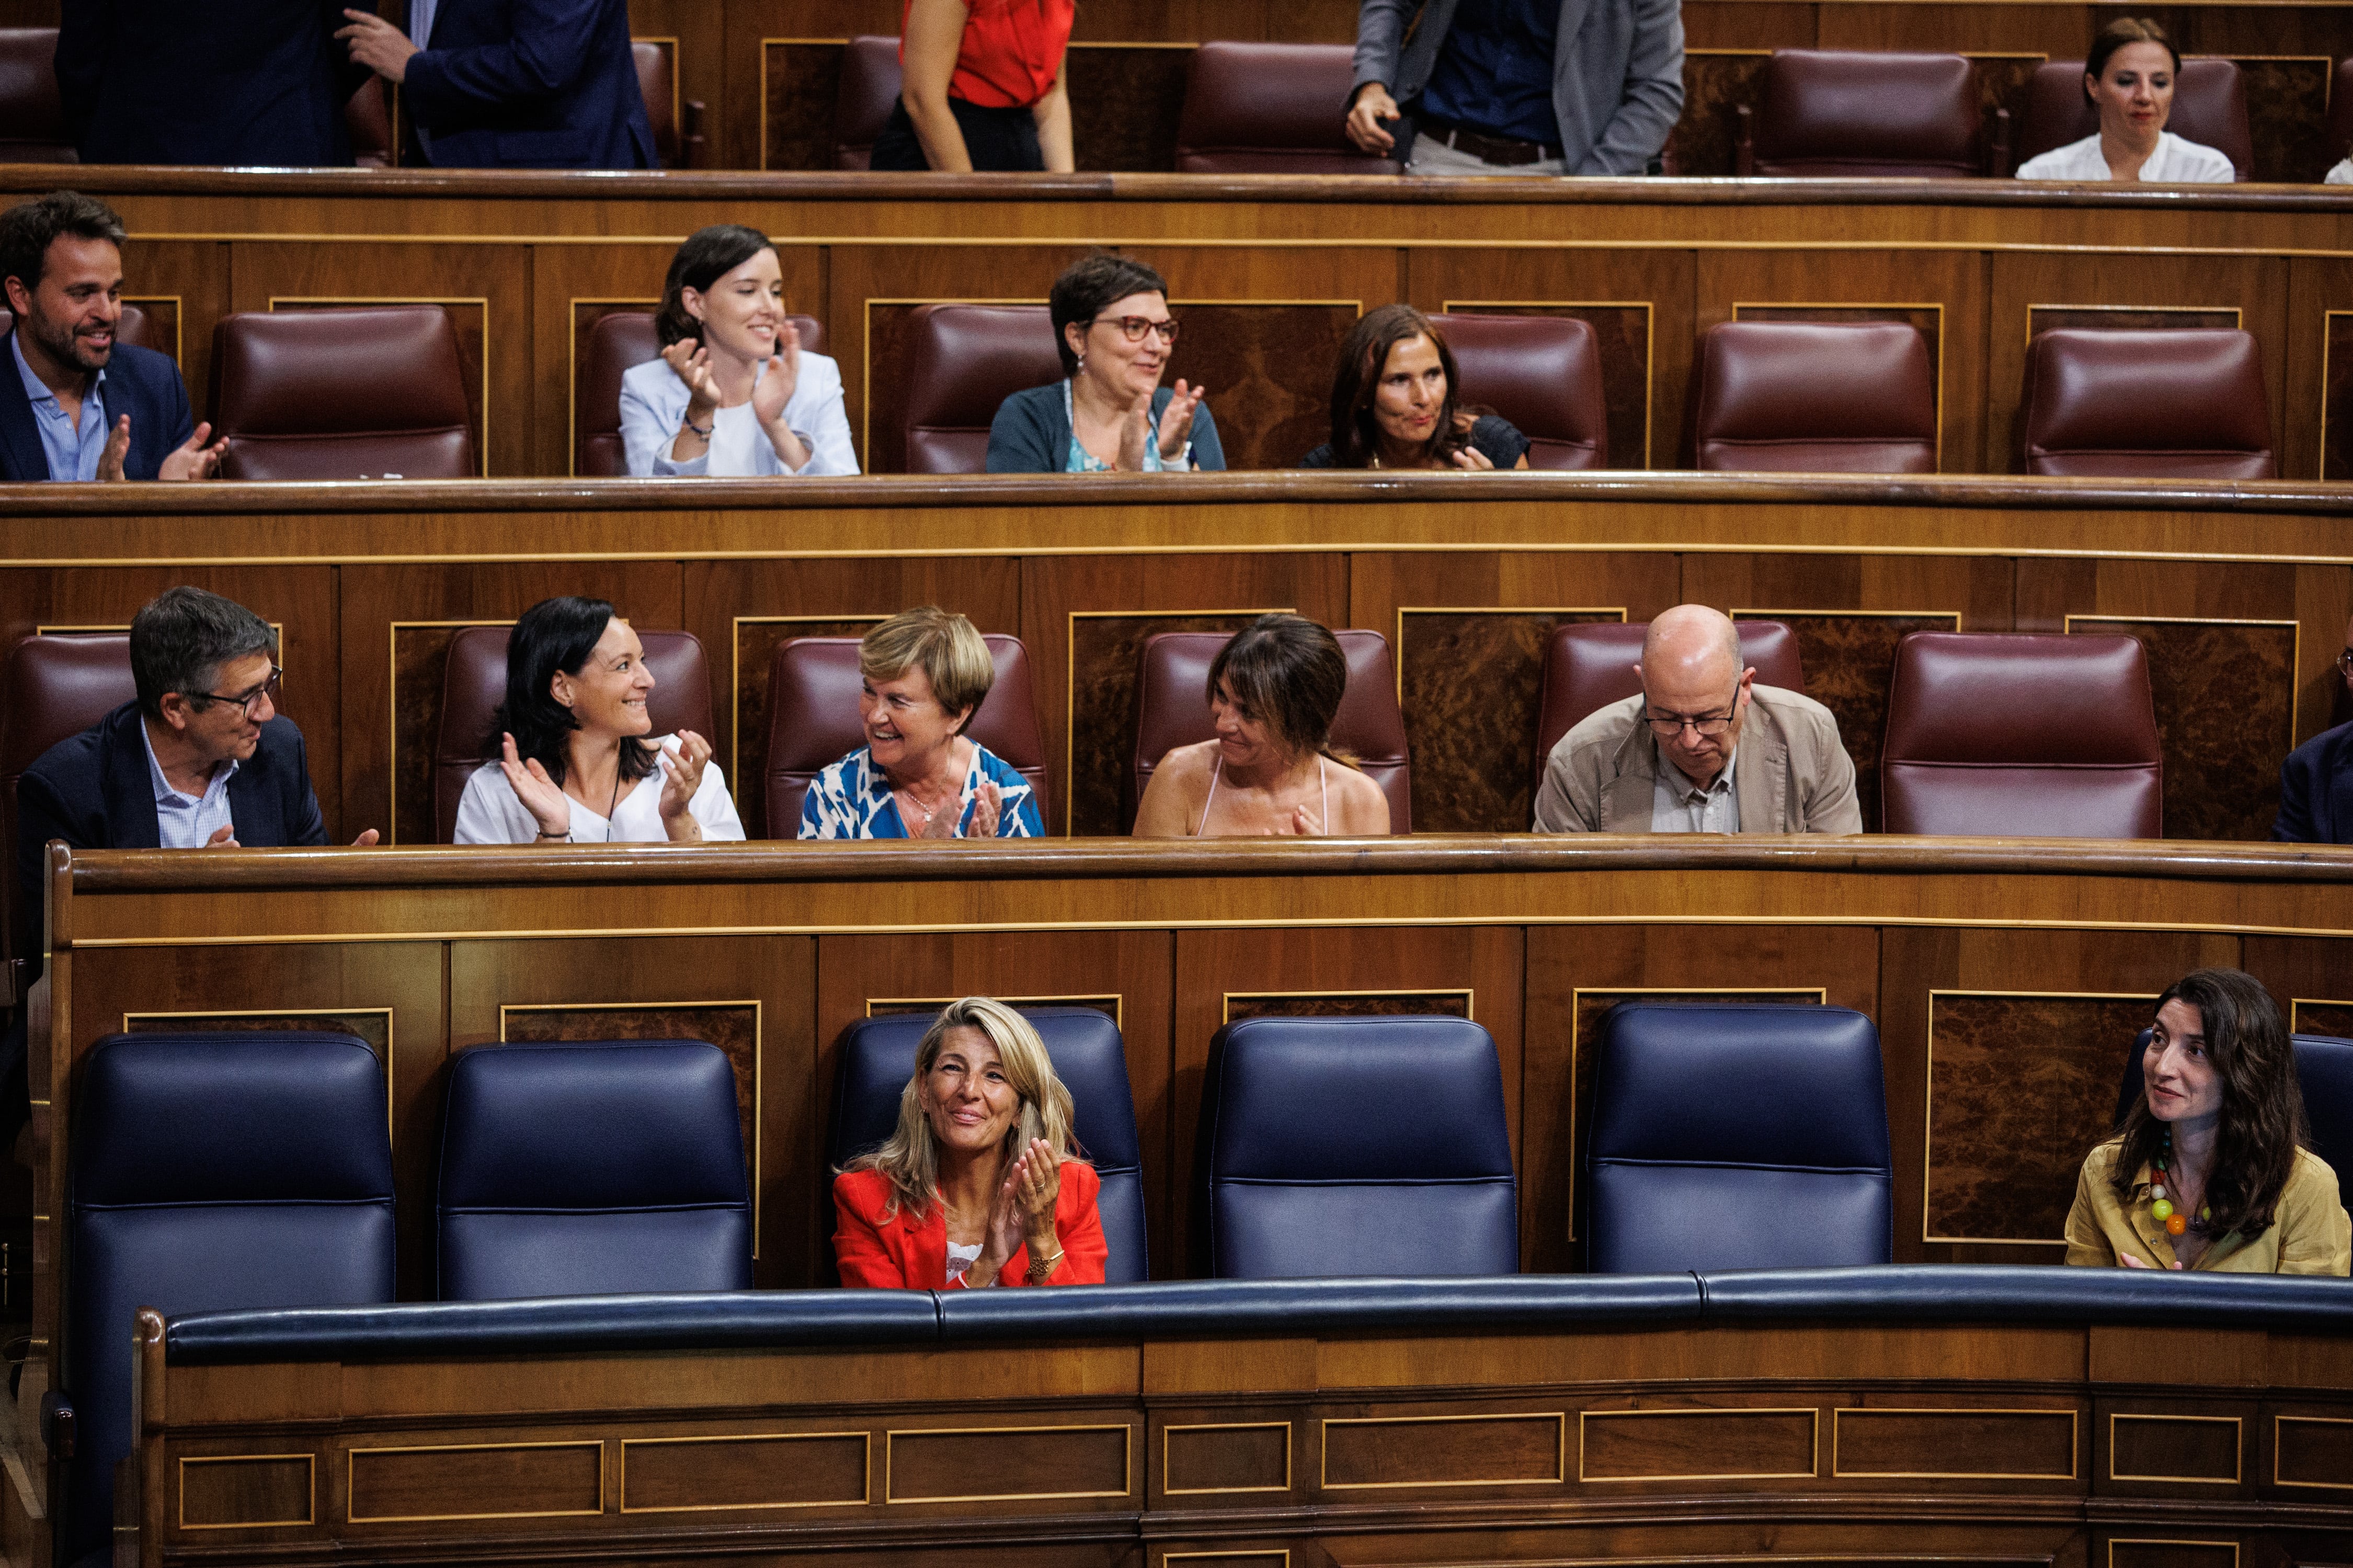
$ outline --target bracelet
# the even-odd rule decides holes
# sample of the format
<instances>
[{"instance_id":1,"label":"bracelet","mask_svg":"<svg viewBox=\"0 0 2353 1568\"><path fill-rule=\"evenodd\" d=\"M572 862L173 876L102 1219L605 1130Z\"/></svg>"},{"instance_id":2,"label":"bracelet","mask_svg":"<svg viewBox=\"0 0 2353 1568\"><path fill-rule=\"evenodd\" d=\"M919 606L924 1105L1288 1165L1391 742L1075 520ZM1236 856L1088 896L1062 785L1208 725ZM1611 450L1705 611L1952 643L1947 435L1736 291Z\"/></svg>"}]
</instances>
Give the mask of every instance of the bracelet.
<instances>
[{"instance_id":1,"label":"bracelet","mask_svg":"<svg viewBox=\"0 0 2353 1568\"><path fill-rule=\"evenodd\" d=\"M1043 1284L1060 1265L1064 1258L1064 1252L1059 1247L1050 1259L1039 1260L1033 1258L1028 1268L1027 1276L1029 1282L1034 1285Z\"/></svg>"},{"instance_id":2,"label":"bracelet","mask_svg":"<svg viewBox=\"0 0 2353 1568\"><path fill-rule=\"evenodd\" d=\"M537 834L537 838L542 840L568 838L570 831L568 827L561 832L552 833L543 830Z\"/></svg>"},{"instance_id":3,"label":"bracelet","mask_svg":"<svg viewBox=\"0 0 2353 1568\"><path fill-rule=\"evenodd\" d=\"M699 426L693 424L690 416L682 416L681 420L684 430L706 441L711 438L715 428L715 419L711 426Z\"/></svg>"}]
</instances>

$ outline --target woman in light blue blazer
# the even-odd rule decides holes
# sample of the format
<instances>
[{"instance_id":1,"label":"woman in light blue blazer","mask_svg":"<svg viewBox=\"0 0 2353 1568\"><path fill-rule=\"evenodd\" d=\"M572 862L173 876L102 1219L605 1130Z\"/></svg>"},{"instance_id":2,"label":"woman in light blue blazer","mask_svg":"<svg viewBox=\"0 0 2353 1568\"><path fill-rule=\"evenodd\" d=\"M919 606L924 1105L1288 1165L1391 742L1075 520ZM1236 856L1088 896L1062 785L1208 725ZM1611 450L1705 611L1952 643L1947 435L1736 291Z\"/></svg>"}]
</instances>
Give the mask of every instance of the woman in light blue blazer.
<instances>
[{"instance_id":1,"label":"woman in light blue blazer","mask_svg":"<svg viewBox=\"0 0 2353 1568\"><path fill-rule=\"evenodd\" d=\"M704 227L688 237L671 261L657 325L662 354L624 374L620 403L622 436L630 475L662 477L840 476L860 472L848 426L839 372L832 358L800 349L797 332L786 317L779 260L767 237L747 226L726 225Z\"/></svg>"}]
</instances>

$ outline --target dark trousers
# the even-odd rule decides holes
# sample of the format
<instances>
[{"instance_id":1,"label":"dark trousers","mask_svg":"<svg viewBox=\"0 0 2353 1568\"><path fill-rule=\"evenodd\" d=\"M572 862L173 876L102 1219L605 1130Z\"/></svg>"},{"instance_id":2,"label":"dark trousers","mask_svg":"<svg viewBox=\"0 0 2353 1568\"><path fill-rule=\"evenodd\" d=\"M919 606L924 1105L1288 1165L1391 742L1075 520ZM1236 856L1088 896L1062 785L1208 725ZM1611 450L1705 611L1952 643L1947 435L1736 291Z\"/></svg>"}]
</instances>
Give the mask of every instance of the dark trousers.
<instances>
[{"instance_id":1,"label":"dark trousers","mask_svg":"<svg viewBox=\"0 0 2353 1568\"><path fill-rule=\"evenodd\" d=\"M1043 172L1044 164L1032 110L1029 107L994 108L975 105L951 97L947 101L963 136L975 172ZM930 168L902 98L874 143L871 166L875 171L923 172Z\"/></svg>"}]
</instances>

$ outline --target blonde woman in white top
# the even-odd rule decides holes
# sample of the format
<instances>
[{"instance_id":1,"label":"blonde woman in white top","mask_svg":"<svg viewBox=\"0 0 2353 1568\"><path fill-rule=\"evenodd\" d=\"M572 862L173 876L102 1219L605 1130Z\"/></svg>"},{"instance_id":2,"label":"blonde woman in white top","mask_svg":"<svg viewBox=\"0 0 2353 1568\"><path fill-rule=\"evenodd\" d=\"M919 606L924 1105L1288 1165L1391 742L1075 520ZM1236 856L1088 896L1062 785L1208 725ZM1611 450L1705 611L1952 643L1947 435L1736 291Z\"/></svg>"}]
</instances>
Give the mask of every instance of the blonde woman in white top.
<instances>
[{"instance_id":1,"label":"blonde woman in white top","mask_svg":"<svg viewBox=\"0 0 2353 1568\"><path fill-rule=\"evenodd\" d=\"M2099 32L2085 62L2085 97L2099 112L2100 128L2097 133L2029 159L2016 173L2020 179L2081 181L2136 181L2173 184L2233 182L2236 171L2227 154L2165 132L2173 100L2180 58L2160 26L2149 19L2117 18Z\"/></svg>"}]
</instances>

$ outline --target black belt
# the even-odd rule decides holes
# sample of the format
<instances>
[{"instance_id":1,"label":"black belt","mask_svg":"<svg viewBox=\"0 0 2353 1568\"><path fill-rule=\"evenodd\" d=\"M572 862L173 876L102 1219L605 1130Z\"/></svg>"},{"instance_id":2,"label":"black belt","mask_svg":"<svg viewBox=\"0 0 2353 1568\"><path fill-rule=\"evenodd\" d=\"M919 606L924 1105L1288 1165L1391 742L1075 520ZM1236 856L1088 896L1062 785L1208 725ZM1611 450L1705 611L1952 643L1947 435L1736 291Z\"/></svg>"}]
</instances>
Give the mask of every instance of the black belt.
<instances>
[{"instance_id":1,"label":"black belt","mask_svg":"<svg viewBox=\"0 0 2353 1568\"><path fill-rule=\"evenodd\" d=\"M1499 138L1417 111L1415 117L1421 134L1488 163L1503 166L1525 165L1562 157L1562 145Z\"/></svg>"}]
</instances>

